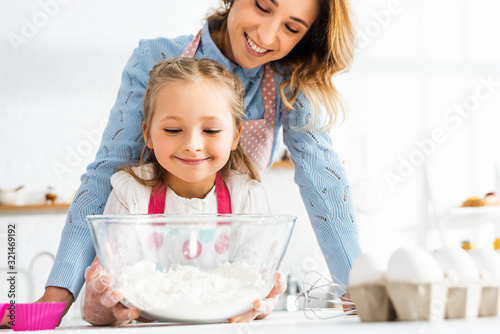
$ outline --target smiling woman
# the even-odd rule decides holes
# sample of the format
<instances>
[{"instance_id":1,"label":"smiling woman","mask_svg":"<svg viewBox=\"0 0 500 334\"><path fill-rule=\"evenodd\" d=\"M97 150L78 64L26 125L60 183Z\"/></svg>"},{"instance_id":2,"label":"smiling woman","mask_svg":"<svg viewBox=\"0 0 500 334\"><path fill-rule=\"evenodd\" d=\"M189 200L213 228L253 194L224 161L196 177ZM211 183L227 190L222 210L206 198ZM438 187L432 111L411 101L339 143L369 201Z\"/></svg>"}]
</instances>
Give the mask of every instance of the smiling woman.
<instances>
[{"instance_id":1,"label":"smiling woman","mask_svg":"<svg viewBox=\"0 0 500 334\"><path fill-rule=\"evenodd\" d=\"M245 68L254 68L265 63L277 61L284 66L289 77L280 84L280 94L287 110L292 109L299 92L305 94L316 110L310 123L317 124L323 117L328 116L323 128L328 129L343 110L341 98L331 81L334 76L350 68L355 48L355 35L351 20L351 15L347 0L322 0L312 1L290 0L280 6L280 0L240 0L236 1L224 0L225 7L212 14L208 19L214 26L213 39L227 58ZM326 115L321 116L320 106L326 106ZM274 66L275 72L280 73Z\"/></svg>"},{"instance_id":2,"label":"smiling woman","mask_svg":"<svg viewBox=\"0 0 500 334\"><path fill-rule=\"evenodd\" d=\"M198 34L169 39L141 40L125 68L117 100L113 108L95 161L88 166L77 196L72 203L54 267L49 278L44 300L57 299L54 293L69 290L73 296L77 295L83 283L83 271L92 261L95 255L85 221L87 215L102 213L111 190L110 178L118 167L141 157L141 150L145 143L155 152L158 137L179 140L178 146L195 153L200 147L217 138L225 137L224 145L232 147L241 130L241 155L246 154L256 167L256 178L262 176L273 163L280 145L280 133L288 148L295 168L295 179L330 271L343 282L347 282L350 266L360 253L356 220L348 181L340 159L333 149L329 134L324 130L330 127L342 112L341 99L332 81L334 75L349 69L353 57L355 41L349 4L348 0L226 0L223 7L207 17L207 22ZM181 112L183 104L176 111L175 120L170 119L166 125L153 119L151 125L145 127L146 137L144 142L142 122L147 119L144 100L151 69L165 59L180 57L208 58L217 62L242 81L244 96L244 115L240 130L238 123L225 135L226 124L216 126L202 119L196 127L186 128L187 115ZM205 155L169 152L161 157L183 172L215 162L216 150ZM190 95L184 91L191 85L165 85L158 93L164 94L183 93L192 108L198 104L200 108L217 104L217 94L212 94L211 98L201 101L205 95ZM266 305L232 321L246 321L266 315L273 305ZM212 177L200 193L186 195L201 196L213 182ZM176 187L176 181L167 173L168 186ZM155 111L168 113L173 112L167 108ZM214 89L220 92L220 87L213 85ZM232 169L238 169L240 165L232 165ZM197 121L199 115L192 113Z\"/></svg>"},{"instance_id":3,"label":"smiling woman","mask_svg":"<svg viewBox=\"0 0 500 334\"><path fill-rule=\"evenodd\" d=\"M276 0L248 0L244 1L235 1L227 17L227 33L222 30L215 34L214 41L221 40L216 36L221 35L226 39L222 51L228 59L246 68L253 68L265 63L281 59L286 56L305 35L317 16L319 8L317 1L303 1L297 0L289 1L286 6L280 6Z\"/></svg>"}]
</instances>

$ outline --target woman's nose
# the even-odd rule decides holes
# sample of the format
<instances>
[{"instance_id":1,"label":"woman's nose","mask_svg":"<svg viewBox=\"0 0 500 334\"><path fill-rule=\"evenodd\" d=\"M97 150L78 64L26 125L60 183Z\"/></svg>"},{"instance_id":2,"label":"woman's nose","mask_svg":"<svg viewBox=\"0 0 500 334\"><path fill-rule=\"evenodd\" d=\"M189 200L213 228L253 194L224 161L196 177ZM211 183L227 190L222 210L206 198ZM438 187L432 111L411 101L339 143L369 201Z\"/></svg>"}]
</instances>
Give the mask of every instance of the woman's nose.
<instances>
[{"instance_id":1,"label":"woman's nose","mask_svg":"<svg viewBox=\"0 0 500 334\"><path fill-rule=\"evenodd\" d=\"M272 48L275 40L278 33L279 26L280 24L278 20L272 20L270 19L260 25L258 29L258 36L259 40L256 42L263 43L262 47Z\"/></svg>"}]
</instances>

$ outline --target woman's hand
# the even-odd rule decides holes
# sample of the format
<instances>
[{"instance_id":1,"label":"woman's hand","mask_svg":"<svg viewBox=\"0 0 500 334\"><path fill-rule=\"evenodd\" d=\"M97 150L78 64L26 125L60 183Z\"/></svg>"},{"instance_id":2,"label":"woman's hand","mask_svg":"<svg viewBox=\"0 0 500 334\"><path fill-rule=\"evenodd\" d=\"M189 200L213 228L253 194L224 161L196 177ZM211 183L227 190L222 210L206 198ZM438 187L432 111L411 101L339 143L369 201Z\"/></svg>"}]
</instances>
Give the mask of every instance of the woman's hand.
<instances>
[{"instance_id":1,"label":"woman's hand","mask_svg":"<svg viewBox=\"0 0 500 334\"><path fill-rule=\"evenodd\" d=\"M45 290L44 295L38 300L35 302L66 302L65 310L64 309L58 324L59 325L61 321L64 316L68 311L72 304L74 300L72 293L68 290L64 288L52 286L48 286Z\"/></svg>"},{"instance_id":2,"label":"woman's hand","mask_svg":"<svg viewBox=\"0 0 500 334\"><path fill-rule=\"evenodd\" d=\"M262 319L268 316L272 311L276 305L279 295L283 293L286 290L287 286L286 282L282 274L276 271L275 278L275 284L273 288L267 297L263 300L258 300L254 301L254 309L247 312L241 315L236 316L228 320L232 323L243 322L247 322L251 321L255 319Z\"/></svg>"},{"instance_id":3,"label":"woman's hand","mask_svg":"<svg viewBox=\"0 0 500 334\"><path fill-rule=\"evenodd\" d=\"M120 291L112 290L110 285L111 281L111 277L103 272L102 267L97 257L96 257L85 275L85 291L84 302L82 308L82 315L85 320L94 325L121 325L129 323L132 320L140 318L138 310L128 309L120 302L123 298Z\"/></svg>"},{"instance_id":4,"label":"woman's hand","mask_svg":"<svg viewBox=\"0 0 500 334\"><path fill-rule=\"evenodd\" d=\"M74 300L72 293L68 290L64 288L52 286L48 286L45 290L44 294L41 298L36 301L36 303L41 302L65 302L66 304L65 308L63 312L59 321L58 326L64 316L68 311L72 304ZM8 314L8 310L4 316L1 320L1 326L6 328L10 328Z\"/></svg>"},{"instance_id":5,"label":"woman's hand","mask_svg":"<svg viewBox=\"0 0 500 334\"><path fill-rule=\"evenodd\" d=\"M342 304L342 305L344 312L350 312L349 315L357 315L356 309L354 304L350 305L349 303L352 303L352 301L348 293L347 292L342 296L341 295L340 300L346 304Z\"/></svg>"}]
</instances>

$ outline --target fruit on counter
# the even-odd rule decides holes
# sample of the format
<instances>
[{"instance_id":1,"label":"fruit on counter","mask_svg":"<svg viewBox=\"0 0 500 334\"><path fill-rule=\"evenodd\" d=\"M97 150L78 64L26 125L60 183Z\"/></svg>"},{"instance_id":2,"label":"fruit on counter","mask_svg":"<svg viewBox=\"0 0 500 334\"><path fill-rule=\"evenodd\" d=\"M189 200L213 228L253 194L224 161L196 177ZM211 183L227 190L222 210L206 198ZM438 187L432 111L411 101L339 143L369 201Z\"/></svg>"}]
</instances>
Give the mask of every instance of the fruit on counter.
<instances>
[{"instance_id":1,"label":"fruit on counter","mask_svg":"<svg viewBox=\"0 0 500 334\"><path fill-rule=\"evenodd\" d=\"M55 193L54 192L54 188L50 186L49 186L46 194L45 195L45 203L48 204L54 204L57 198L57 194Z\"/></svg>"},{"instance_id":2,"label":"fruit on counter","mask_svg":"<svg viewBox=\"0 0 500 334\"><path fill-rule=\"evenodd\" d=\"M472 196L474 197L469 197L467 200L462 203L462 207L475 207L480 206L481 200L481 199L476 196Z\"/></svg>"},{"instance_id":3,"label":"fruit on counter","mask_svg":"<svg viewBox=\"0 0 500 334\"><path fill-rule=\"evenodd\" d=\"M500 238L496 238L494 242L493 243L494 249L496 250L500 250Z\"/></svg>"},{"instance_id":4,"label":"fruit on counter","mask_svg":"<svg viewBox=\"0 0 500 334\"><path fill-rule=\"evenodd\" d=\"M461 245L462 249L467 250L471 250L476 248L476 247L475 243L471 242L467 240L463 241L462 241Z\"/></svg>"},{"instance_id":5,"label":"fruit on counter","mask_svg":"<svg viewBox=\"0 0 500 334\"><path fill-rule=\"evenodd\" d=\"M461 206L464 207L473 207L494 206L499 206L500 202L498 197L494 192L490 192L485 195L484 198L480 198L476 196L468 198L467 200L463 202Z\"/></svg>"},{"instance_id":6,"label":"fruit on counter","mask_svg":"<svg viewBox=\"0 0 500 334\"><path fill-rule=\"evenodd\" d=\"M499 206L500 202L498 196L493 192L491 192L486 194L483 200L484 202L484 206Z\"/></svg>"}]
</instances>

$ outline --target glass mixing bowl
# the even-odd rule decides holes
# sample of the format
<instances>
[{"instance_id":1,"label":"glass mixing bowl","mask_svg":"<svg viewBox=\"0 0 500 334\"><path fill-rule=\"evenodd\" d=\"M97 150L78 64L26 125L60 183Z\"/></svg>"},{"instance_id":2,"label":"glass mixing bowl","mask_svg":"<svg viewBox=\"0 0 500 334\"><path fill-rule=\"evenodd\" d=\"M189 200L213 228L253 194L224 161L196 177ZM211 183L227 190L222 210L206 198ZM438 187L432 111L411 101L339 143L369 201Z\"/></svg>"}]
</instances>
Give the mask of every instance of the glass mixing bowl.
<instances>
[{"instance_id":1,"label":"glass mixing bowl","mask_svg":"<svg viewBox=\"0 0 500 334\"><path fill-rule=\"evenodd\" d=\"M123 294L122 304L140 310L142 316L155 320L185 322L216 322L223 321L253 309L253 301L266 298L275 283L275 273L279 268L291 236L296 217L285 215L131 215L127 216L88 216L87 221L89 225L98 257L104 269L112 278L112 287Z\"/></svg>"}]
</instances>

